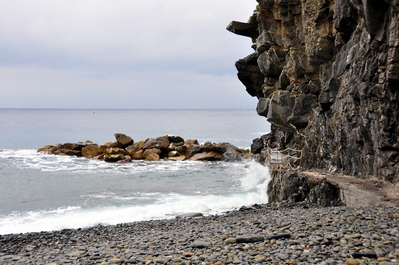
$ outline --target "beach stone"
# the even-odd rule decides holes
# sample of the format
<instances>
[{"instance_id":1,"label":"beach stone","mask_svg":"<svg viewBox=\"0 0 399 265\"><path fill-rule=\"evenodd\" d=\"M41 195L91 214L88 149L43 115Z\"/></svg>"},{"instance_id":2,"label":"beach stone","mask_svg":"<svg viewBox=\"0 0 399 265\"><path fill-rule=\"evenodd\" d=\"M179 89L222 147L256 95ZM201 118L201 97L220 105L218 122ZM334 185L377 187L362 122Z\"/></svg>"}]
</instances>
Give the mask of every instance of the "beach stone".
<instances>
[{"instance_id":1,"label":"beach stone","mask_svg":"<svg viewBox=\"0 0 399 265\"><path fill-rule=\"evenodd\" d=\"M121 133L115 133L114 135L116 139L117 143L119 147L124 148L128 146L133 144L134 142L134 141L131 137Z\"/></svg>"},{"instance_id":2,"label":"beach stone","mask_svg":"<svg viewBox=\"0 0 399 265\"><path fill-rule=\"evenodd\" d=\"M267 235L267 237L265 237L269 240L276 239L284 238L288 238L291 237L291 234L287 233L279 233L277 234Z\"/></svg>"},{"instance_id":3,"label":"beach stone","mask_svg":"<svg viewBox=\"0 0 399 265\"><path fill-rule=\"evenodd\" d=\"M108 261L111 263L123 263L124 261L122 259L118 258L113 258Z\"/></svg>"},{"instance_id":4,"label":"beach stone","mask_svg":"<svg viewBox=\"0 0 399 265\"><path fill-rule=\"evenodd\" d=\"M355 234L344 235L344 238L349 239L356 239L361 237L361 234L357 233Z\"/></svg>"},{"instance_id":5,"label":"beach stone","mask_svg":"<svg viewBox=\"0 0 399 265\"><path fill-rule=\"evenodd\" d=\"M236 244L237 243L237 239L232 237L230 237L224 240L225 244Z\"/></svg>"},{"instance_id":6,"label":"beach stone","mask_svg":"<svg viewBox=\"0 0 399 265\"><path fill-rule=\"evenodd\" d=\"M352 260L353 264L393 264L397 263L399 237L395 229L399 228L399 217L391 214L397 212L397 208L383 207L356 208L346 207L311 207L305 204L294 204L287 202L248 206L240 210L236 210L216 215L203 216L199 218L176 218L165 220L157 220L120 224L111 226L101 225L89 228L76 229L67 229L60 231L6 235L0 236L0 264L63 264L61 260L68 260L75 264L196 264L275 264L321 264L325 265L346 264ZM372 246L366 248L362 244L367 238L344 239L350 243L340 245L340 236L358 234L367 237L372 236ZM355 211L363 210L380 222L378 226L370 226L370 221L360 217L348 221ZM287 234L291 236L268 240L261 239L268 236ZM243 243L236 240L239 236L259 237L259 241L246 238ZM324 225L314 230L314 222L320 222ZM332 244L320 245L320 243L331 239ZM373 240L378 235L381 240ZM384 245L376 248L377 243ZM12 256L7 253L17 253ZM124 263L117 263L120 259ZM378 260L373 254L377 254Z\"/></svg>"},{"instance_id":7,"label":"beach stone","mask_svg":"<svg viewBox=\"0 0 399 265\"><path fill-rule=\"evenodd\" d=\"M190 218L199 217L203 217L203 214L198 212L194 212L190 213L186 213L182 214L176 216L176 218Z\"/></svg>"},{"instance_id":8,"label":"beach stone","mask_svg":"<svg viewBox=\"0 0 399 265\"><path fill-rule=\"evenodd\" d=\"M356 260L352 258L347 258L349 259L345 259L347 260L345 261L347 265L356 265L360 264L359 261Z\"/></svg>"},{"instance_id":9,"label":"beach stone","mask_svg":"<svg viewBox=\"0 0 399 265\"><path fill-rule=\"evenodd\" d=\"M207 248L212 246L212 243L208 241L194 241L191 245L191 247L198 248Z\"/></svg>"},{"instance_id":10,"label":"beach stone","mask_svg":"<svg viewBox=\"0 0 399 265\"><path fill-rule=\"evenodd\" d=\"M264 236L255 234L247 234L245 235L241 235L236 238L237 243L252 243L262 241L264 241Z\"/></svg>"}]
</instances>

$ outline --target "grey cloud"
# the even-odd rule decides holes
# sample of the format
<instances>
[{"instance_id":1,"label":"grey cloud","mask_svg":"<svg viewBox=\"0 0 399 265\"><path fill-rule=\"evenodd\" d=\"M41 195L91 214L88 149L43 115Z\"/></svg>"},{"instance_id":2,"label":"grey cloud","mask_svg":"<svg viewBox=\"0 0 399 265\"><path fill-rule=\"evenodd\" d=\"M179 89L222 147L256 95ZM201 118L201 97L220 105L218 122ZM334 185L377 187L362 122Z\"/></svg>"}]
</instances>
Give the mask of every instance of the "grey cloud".
<instances>
[{"instance_id":1,"label":"grey cloud","mask_svg":"<svg viewBox=\"0 0 399 265\"><path fill-rule=\"evenodd\" d=\"M235 91L246 91L237 79L233 63L250 52L250 41L226 32L225 27L233 19L246 19L256 5L256 1L238 0L191 0L151 1L121 0L117 1L103 0L76 0L64 1L38 0L15 0L2 2L0 13L0 77L4 78L0 86L0 91L7 91L7 99L0 99L0 106L31 107L50 106L50 102L68 107L82 107L79 96L94 97L98 105L118 107L109 100L118 88L132 98L119 103L128 108L130 103L144 108L153 108L154 99L151 95L157 94L165 98L159 104L160 108L171 107L172 102L186 102L182 107L195 105L201 108L195 99L203 97L205 92L212 94L215 100L202 101L203 108L213 108L219 104L215 102L228 95L229 99L223 106L227 108L253 108L254 102L244 93L237 95ZM56 98L62 94L66 102ZM25 95L31 95L30 100Z\"/></svg>"}]
</instances>

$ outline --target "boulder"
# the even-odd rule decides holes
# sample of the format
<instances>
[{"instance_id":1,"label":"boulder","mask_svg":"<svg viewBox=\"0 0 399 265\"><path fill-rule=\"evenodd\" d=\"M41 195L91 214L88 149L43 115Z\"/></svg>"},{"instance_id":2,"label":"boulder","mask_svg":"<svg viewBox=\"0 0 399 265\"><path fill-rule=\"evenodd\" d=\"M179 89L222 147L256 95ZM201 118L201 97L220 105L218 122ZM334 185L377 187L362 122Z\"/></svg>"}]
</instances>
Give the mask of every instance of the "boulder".
<instances>
[{"instance_id":1,"label":"boulder","mask_svg":"<svg viewBox=\"0 0 399 265\"><path fill-rule=\"evenodd\" d=\"M82 155L83 157L92 158L97 156L101 154L100 148L99 146L89 145L90 146L83 147L82 150Z\"/></svg>"},{"instance_id":2,"label":"boulder","mask_svg":"<svg viewBox=\"0 0 399 265\"><path fill-rule=\"evenodd\" d=\"M180 145L182 146L178 146L174 149L181 154L185 154L187 150L187 146L185 145Z\"/></svg>"},{"instance_id":3,"label":"boulder","mask_svg":"<svg viewBox=\"0 0 399 265\"><path fill-rule=\"evenodd\" d=\"M142 148L142 149L146 150L147 149L155 148L157 146L157 142L155 138L150 138L146 139Z\"/></svg>"},{"instance_id":4,"label":"boulder","mask_svg":"<svg viewBox=\"0 0 399 265\"><path fill-rule=\"evenodd\" d=\"M107 142L101 145L99 146L106 149L103 150L110 148L116 147L118 146L118 142Z\"/></svg>"},{"instance_id":5,"label":"boulder","mask_svg":"<svg viewBox=\"0 0 399 265\"><path fill-rule=\"evenodd\" d=\"M203 144L204 150L205 152L209 152L213 151L214 152L223 153L223 150L220 144L218 144L212 143L208 141Z\"/></svg>"},{"instance_id":6,"label":"boulder","mask_svg":"<svg viewBox=\"0 0 399 265\"><path fill-rule=\"evenodd\" d=\"M132 159L135 160L139 160L144 159L144 155L142 154L144 154L144 150L140 150L132 154L130 154Z\"/></svg>"},{"instance_id":7,"label":"boulder","mask_svg":"<svg viewBox=\"0 0 399 265\"><path fill-rule=\"evenodd\" d=\"M160 160L160 156L158 154L154 153L151 153L149 154L145 157L146 162L147 161L158 161Z\"/></svg>"},{"instance_id":8,"label":"boulder","mask_svg":"<svg viewBox=\"0 0 399 265\"><path fill-rule=\"evenodd\" d=\"M198 153L192 156L189 160L194 161L217 161L222 159L223 157L224 156L216 152L212 151L210 152L208 152Z\"/></svg>"},{"instance_id":9,"label":"boulder","mask_svg":"<svg viewBox=\"0 0 399 265\"><path fill-rule=\"evenodd\" d=\"M124 160L125 158L126 157L122 154L107 154L109 155L104 155L104 161L109 162L116 162L120 160Z\"/></svg>"},{"instance_id":10,"label":"boulder","mask_svg":"<svg viewBox=\"0 0 399 265\"><path fill-rule=\"evenodd\" d=\"M185 155L188 159L189 158L198 153L204 152L203 151L203 147L197 144L191 144L187 146L187 151L186 149Z\"/></svg>"},{"instance_id":11,"label":"boulder","mask_svg":"<svg viewBox=\"0 0 399 265\"><path fill-rule=\"evenodd\" d=\"M108 154L121 154L125 155L127 153L125 149L120 148L116 147L112 148L109 148L105 150L105 153Z\"/></svg>"},{"instance_id":12,"label":"boulder","mask_svg":"<svg viewBox=\"0 0 399 265\"><path fill-rule=\"evenodd\" d=\"M227 161L232 161L241 160L243 157L243 152L237 147L229 143L221 143L220 145L223 155L224 160Z\"/></svg>"},{"instance_id":13,"label":"boulder","mask_svg":"<svg viewBox=\"0 0 399 265\"><path fill-rule=\"evenodd\" d=\"M133 154L140 150L141 149L139 145L137 144L132 144L134 145L130 145L125 148L126 152L129 154Z\"/></svg>"},{"instance_id":14,"label":"boulder","mask_svg":"<svg viewBox=\"0 0 399 265\"><path fill-rule=\"evenodd\" d=\"M183 161L187 159L186 156L182 155L178 156L172 157L168 157L167 161L168 160L175 161Z\"/></svg>"},{"instance_id":15,"label":"boulder","mask_svg":"<svg viewBox=\"0 0 399 265\"><path fill-rule=\"evenodd\" d=\"M183 142L171 142L169 146L168 145L168 150L171 151L175 151L178 147L183 145L185 143Z\"/></svg>"},{"instance_id":16,"label":"boulder","mask_svg":"<svg viewBox=\"0 0 399 265\"><path fill-rule=\"evenodd\" d=\"M155 154L158 156L158 161L159 159L159 157L162 152L160 149L156 148L151 148L153 149L148 149L144 151L143 156L146 160L148 156Z\"/></svg>"},{"instance_id":17,"label":"boulder","mask_svg":"<svg viewBox=\"0 0 399 265\"><path fill-rule=\"evenodd\" d=\"M124 148L128 146L133 144L134 142L134 141L131 137L124 134L119 133L115 133L114 135L118 144L119 147Z\"/></svg>"},{"instance_id":18,"label":"boulder","mask_svg":"<svg viewBox=\"0 0 399 265\"><path fill-rule=\"evenodd\" d=\"M163 149L167 149L169 147L170 143L169 137L167 136L156 137L157 148Z\"/></svg>"},{"instance_id":19,"label":"boulder","mask_svg":"<svg viewBox=\"0 0 399 265\"><path fill-rule=\"evenodd\" d=\"M58 145L47 145L43 147L42 147L37 150L37 152L43 152L49 154L54 154L54 151L60 146Z\"/></svg>"},{"instance_id":20,"label":"boulder","mask_svg":"<svg viewBox=\"0 0 399 265\"><path fill-rule=\"evenodd\" d=\"M169 136L169 141L173 143L179 143L184 142L184 139L183 138L179 136L169 135L168 138Z\"/></svg>"},{"instance_id":21,"label":"boulder","mask_svg":"<svg viewBox=\"0 0 399 265\"><path fill-rule=\"evenodd\" d=\"M194 139L190 139L188 140L187 140L183 143L186 145L199 145L198 140Z\"/></svg>"},{"instance_id":22,"label":"boulder","mask_svg":"<svg viewBox=\"0 0 399 265\"><path fill-rule=\"evenodd\" d=\"M54 154L59 155L76 156L81 156L81 150L77 150L75 149L77 145L78 144L70 143L65 143L63 144L58 146L56 150L55 149Z\"/></svg>"},{"instance_id":23,"label":"boulder","mask_svg":"<svg viewBox=\"0 0 399 265\"><path fill-rule=\"evenodd\" d=\"M172 151L168 152L168 155L166 156L170 157L174 157L182 155L178 152L176 151Z\"/></svg>"}]
</instances>

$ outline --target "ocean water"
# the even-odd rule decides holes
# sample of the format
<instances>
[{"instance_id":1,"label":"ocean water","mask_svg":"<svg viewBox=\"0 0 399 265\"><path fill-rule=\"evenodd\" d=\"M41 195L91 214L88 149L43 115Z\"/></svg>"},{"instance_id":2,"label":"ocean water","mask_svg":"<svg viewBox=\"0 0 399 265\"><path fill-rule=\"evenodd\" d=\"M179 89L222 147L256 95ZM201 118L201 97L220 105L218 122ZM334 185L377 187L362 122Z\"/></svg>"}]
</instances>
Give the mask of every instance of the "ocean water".
<instances>
[{"instance_id":1,"label":"ocean water","mask_svg":"<svg viewBox=\"0 0 399 265\"><path fill-rule=\"evenodd\" d=\"M249 148L252 140L270 131L269 124L253 110L96 110L0 109L0 182L0 234L21 233L58 230L68 228L82 228L100 224L104 225L146 220L174 218L176 215L191 212L200 212L206 215L220 213L247 205L267 202L266 188L271 176L267 168L253 161L231 162L160 161L156 162L134 161L132 163L120 164L75 157L56 156L35 152L39 148L48 144L83 141L90 140L99 144L115 140L113 133L125 133L137 141L164 135L178 135L186 139L196 139L200 142L210 141L218 143L229 142L241 148Z\"/></svg>"}]
</instances>

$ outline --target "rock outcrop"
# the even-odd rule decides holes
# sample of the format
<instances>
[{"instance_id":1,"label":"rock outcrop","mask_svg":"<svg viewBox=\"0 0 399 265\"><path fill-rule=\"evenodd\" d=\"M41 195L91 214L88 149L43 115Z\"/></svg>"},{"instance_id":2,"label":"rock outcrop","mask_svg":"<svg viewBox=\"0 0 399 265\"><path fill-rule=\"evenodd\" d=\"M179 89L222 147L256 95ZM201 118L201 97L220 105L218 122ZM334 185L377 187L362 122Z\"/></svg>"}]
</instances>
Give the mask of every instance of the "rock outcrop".
<instances>
[{"instance_id":1,"label":"rock outcrop","mask_svg":"<svg viewBox=\"0 0 399 265\"><path fill-rule=\"evenodd\" d=\"M95 159L101 159L107 162L117 162L122 163L129 162L133 160L144 160L151 161L166 160L181 161L185 160L198 161L236 161L251 157L249 150L240 149L233 145L228 143L216 143L206 142L200 145L197 140L185 140L179 136L172 136L168 135L155 138L149 138L144 141L136 142L129 136L119 133L114 134L116 141L98 145L90 141L74 143L69 143L53 145L47 145L39 149L38 152L44 152L49 154L84 157Z\"/></svg>"},{"instance_id":2,"label":"rock outcrop","mask_svg":"<svg viewBox=\"0 0 399 265\"><path fill-rule=\"evenodd\" d=\"M280 0L258 0L258 5L247 23L231 22L227 29L234 33L252 38L254 53L236 62L238 78L245 86L249 94L259 99L257 110L258 114L265 117L272 125L271 133L254 141L251 152L269 155L272 149L280 150L284 156L286 168L307 169L319 169L332 173L341 173L365 179L372 177L392 183L399 181L399 0L339 0L335 1L323 0L292 1ZM257 37L252 33L257 30ZM285 174L292 174L292 169Z\"/></svg>"}]
</instances>

